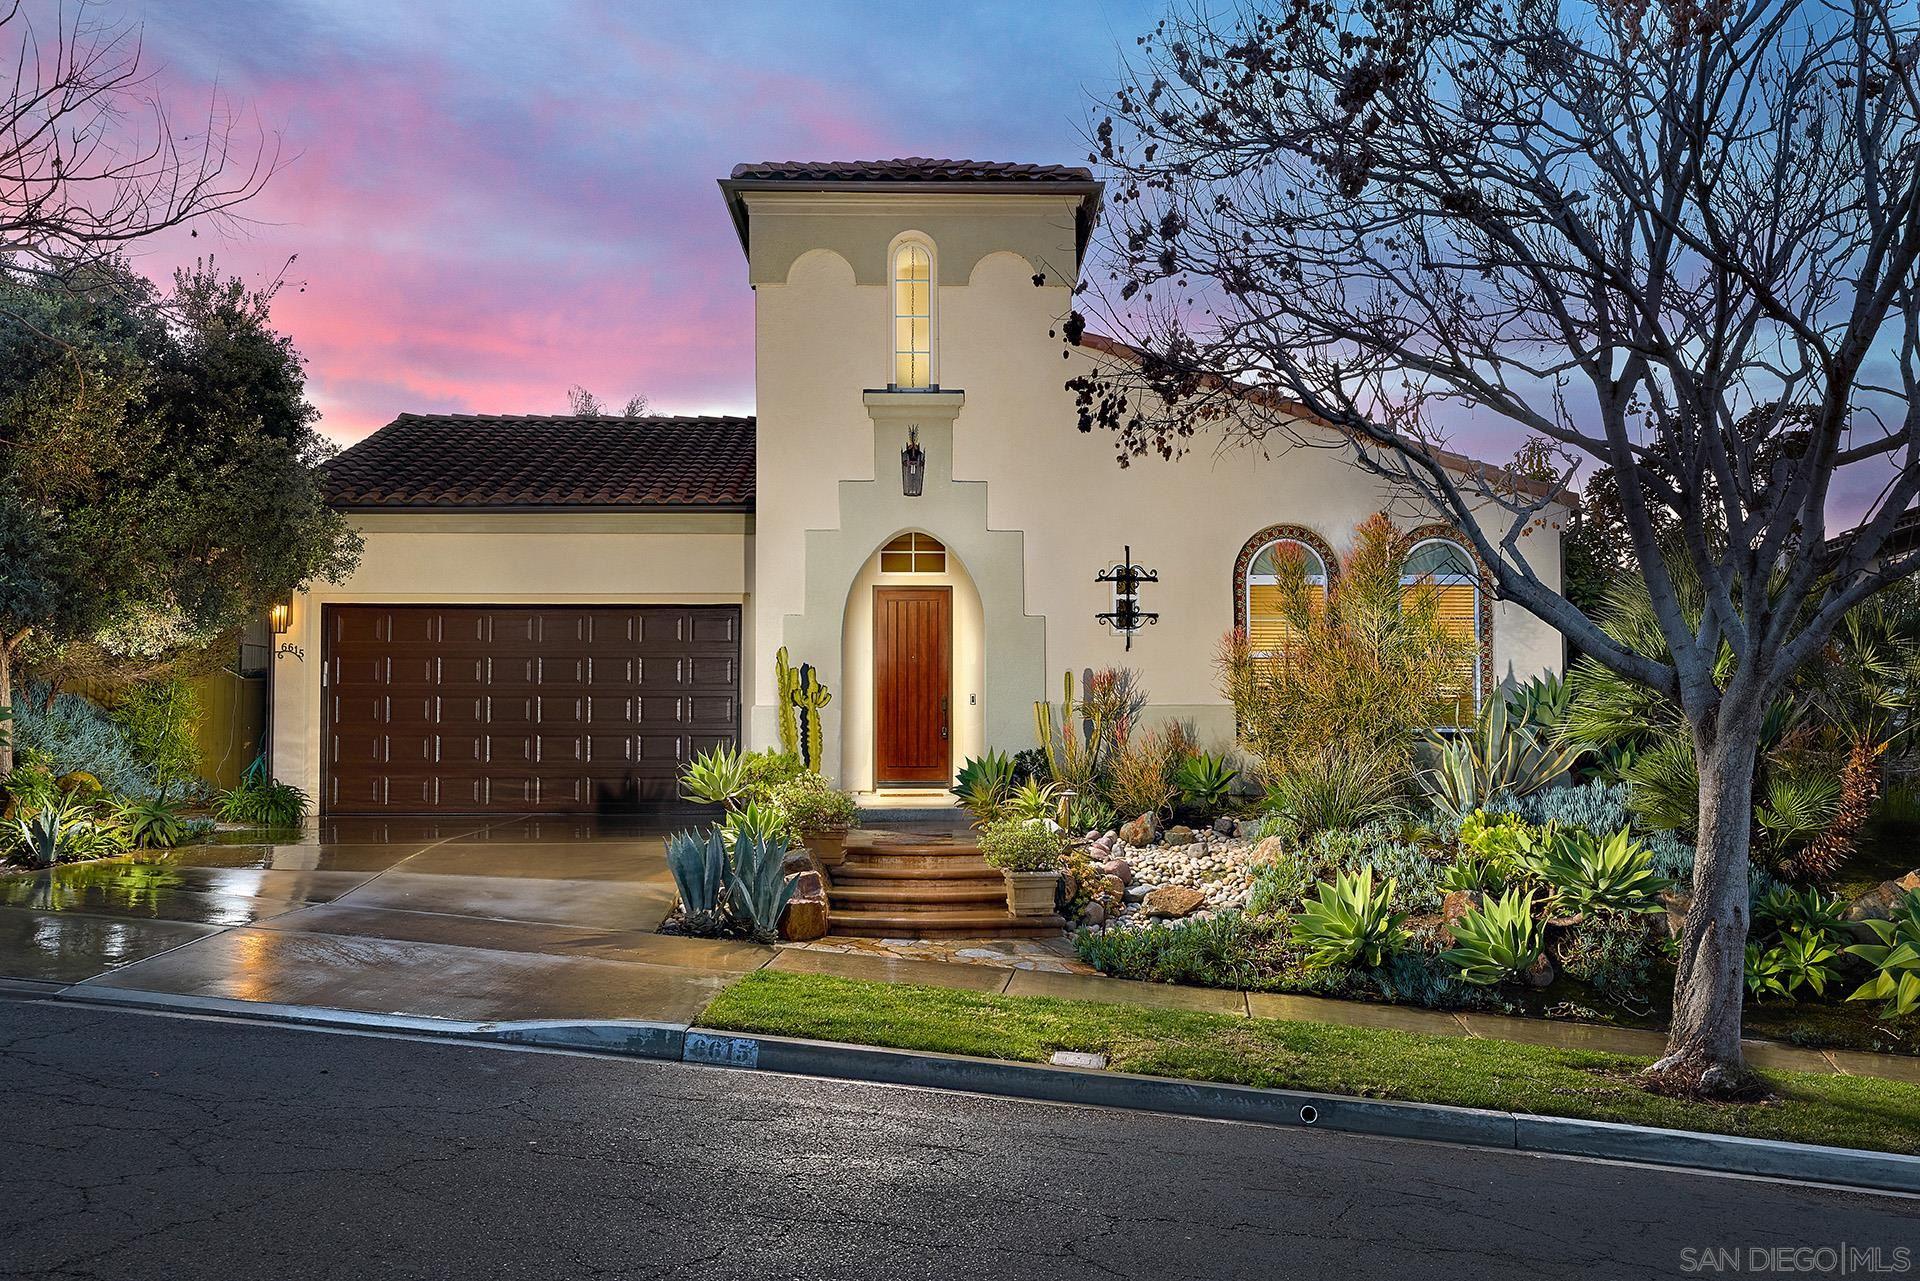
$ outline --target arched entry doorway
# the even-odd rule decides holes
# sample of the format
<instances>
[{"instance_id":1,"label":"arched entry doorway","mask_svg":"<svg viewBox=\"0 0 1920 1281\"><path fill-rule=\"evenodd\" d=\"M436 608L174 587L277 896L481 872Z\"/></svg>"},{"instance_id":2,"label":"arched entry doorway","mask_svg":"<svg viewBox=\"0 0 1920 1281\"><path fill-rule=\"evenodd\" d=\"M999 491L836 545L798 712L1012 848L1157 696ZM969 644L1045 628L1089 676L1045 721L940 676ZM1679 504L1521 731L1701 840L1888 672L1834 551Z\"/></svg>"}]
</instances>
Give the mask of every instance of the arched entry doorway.
<instances>
[{"instance_id":1,"label":"arched entry doorway","mask_svg":"<svg viewBox=\"0 0 1920 1281\"><path fill-rule=\"evenodd\" d=\"M874 551L854 578L847 597L842 630L842 666L847 694L842 745L842 776L854 790L946 788L960 762L983 750L984 612L978 589L960 558L936 536L920 529L895 534Z\"/></svg>"}]
</instances>

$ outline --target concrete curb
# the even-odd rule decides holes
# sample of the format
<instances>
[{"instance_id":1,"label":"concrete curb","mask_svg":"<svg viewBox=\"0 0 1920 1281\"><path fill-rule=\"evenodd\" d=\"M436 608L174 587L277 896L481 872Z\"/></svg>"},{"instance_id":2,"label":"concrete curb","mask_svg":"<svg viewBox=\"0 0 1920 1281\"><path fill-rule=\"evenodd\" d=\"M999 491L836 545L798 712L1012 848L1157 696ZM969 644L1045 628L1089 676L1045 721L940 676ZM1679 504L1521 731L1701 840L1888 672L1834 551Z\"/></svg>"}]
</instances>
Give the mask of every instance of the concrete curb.
<instances>
[{"instance_id":1,"label":"concrete curb","mask_svg":"<svg viewBox=\"0 0 1920 1281\"><path fill-rule=\"evenodd\" d=\"M350 1030L423 1035L474 1042L601 1054L965 1092L1077 1105L1107 1106L1193 1117L1441 1142L1550 1155L1598 1158L1920 1194L1920 1157L1788 1142L1419 1103L1377 1100L772 1036L746 1035L651 1020L475 1022L98 987L33 985L26 992L57 1000Z\"/></svg>"},{"instance_id":2,"label":"concrete curb","mask_svg":"<svg viewBox=\"0 0 1920 1281\"><path fill-rule=\"evenodd\" d=\"M1092 1104L1207 1118L1435 1141L1552 1155L1590 1157L1906 1192L1920 1193L1920 1157L1750 1138L1428 1104L1376 1100L887 1049L775 1037L741 1036L691 1027L686 1034L686 1060L789 1073L946 1089L1075 1104Z\"/></svg>"}]
</instances>

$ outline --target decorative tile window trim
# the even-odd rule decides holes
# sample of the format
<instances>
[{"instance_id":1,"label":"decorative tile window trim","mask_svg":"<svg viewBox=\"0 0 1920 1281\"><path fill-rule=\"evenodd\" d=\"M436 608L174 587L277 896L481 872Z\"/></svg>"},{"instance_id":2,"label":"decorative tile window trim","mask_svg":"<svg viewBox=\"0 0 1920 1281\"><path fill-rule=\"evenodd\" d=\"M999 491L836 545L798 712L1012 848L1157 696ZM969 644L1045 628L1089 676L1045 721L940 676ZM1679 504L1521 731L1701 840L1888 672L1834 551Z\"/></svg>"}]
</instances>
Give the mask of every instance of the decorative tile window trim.
<instances>
[{"instance_id":1,"label":"decorative tile window trim","mask_svg":"<svg viewBox=\"0 0 1920 1281\"><path fill-rule=\"evenodd\" d=\"M1478 609L1478 659L1480 670L1480 701L1484 700L1495 689L1493 598L1493 581L1491 573L1472 543L1457 526L1449 522L1434 522L1413 528L1400 536L1400 554L1402 559L1423 541L1438 539L1446 541L1458 547L1474 565L1478 579L1477 603Z\"/></svg>"},{"instance_id":2,"label":"decorative tile window trim","mask_svg":"<svg viewBox=\"0 0 1920 1281\"><path fill-rule=\"evenodd\" d=\"M1269 544L1279 541L1296 541L1308 547L1320 558L1325 570L1330 592L1339 572L1339 562L1330 545L1315 531L1303 525L1283 523L1268 526L1258 531L1243 544L1234 566L1232 584L1234 627L1237 631L1246 631L1251 623L1247 613L1247 581L1252 563L1262 549Z\"/></svg>"}]
</instances>

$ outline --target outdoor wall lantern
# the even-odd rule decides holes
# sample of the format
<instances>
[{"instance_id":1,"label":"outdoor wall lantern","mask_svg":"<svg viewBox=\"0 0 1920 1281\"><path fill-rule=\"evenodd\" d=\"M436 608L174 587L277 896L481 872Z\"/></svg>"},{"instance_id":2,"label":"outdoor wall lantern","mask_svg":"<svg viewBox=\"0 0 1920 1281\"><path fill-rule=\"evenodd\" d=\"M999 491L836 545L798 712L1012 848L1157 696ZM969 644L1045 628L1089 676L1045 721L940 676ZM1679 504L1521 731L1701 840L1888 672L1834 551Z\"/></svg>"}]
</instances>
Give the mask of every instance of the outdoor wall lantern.
<instances>
[{"instance_id":1,"label":"outdoor wall lantern","mask_svg":"<svg viewBox=\"0 0 1920 1281\"><path fill-rule=\"evenodd\" d=\"M285 635L291 628L291 601L275 601L270 607L269 614L270 629L274 635Z\"/></svg>"},{"instance_id":2,"label":"outdoor wall lantern","mask_svg":"<svg viewBox=\"0 0 1920 1281\"><path fill-rule=\"evenodd\" d=\"M1157 624L1158 613L1142 611L1139 606L1139 589L1142 584L1159 582L1157 571L1146 570L1132 562L1131 546L1123 547L1123 558L1118 564L1096 575L1096 581L1113 585L1113 609L1109 612L1097 614L1096 619L1125 637L1126 649L1130 652L1132 635L1144 626Z\"/></svg>"},{"instance_id":3,"label":"outdoor wall lantern","mask_svg":"<svg viewBox=\"0 0 1920 1281\"><path fill-rule=\"evenodd\" d=\"M901 454L903 496L917 497L923 494L926 460L925 452L919 442L917 425L909 427L908 441Z\"/></svg>"}]
</instances>

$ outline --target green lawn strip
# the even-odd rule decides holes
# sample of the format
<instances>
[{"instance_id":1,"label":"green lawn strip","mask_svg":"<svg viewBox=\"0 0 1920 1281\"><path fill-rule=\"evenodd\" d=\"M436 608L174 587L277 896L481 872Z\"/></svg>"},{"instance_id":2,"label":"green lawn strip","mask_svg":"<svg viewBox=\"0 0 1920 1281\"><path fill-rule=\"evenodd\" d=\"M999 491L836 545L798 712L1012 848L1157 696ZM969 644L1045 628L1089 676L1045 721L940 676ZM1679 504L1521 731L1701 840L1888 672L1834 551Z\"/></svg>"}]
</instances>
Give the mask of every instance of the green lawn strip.
<instances>
[{"instance_id":1,"label":"green lawn strip","mask_svg":"<svg viewBox=\"0 0 1920 1281\"><path fill-rule=\"evenodd\" d=\"M1036 997L1010 997L936 988L762 971L745 976L715 997L698 1021L717 1029L1043 1063L1057 1050L1104 1052L1115 1071L1611 1121L1898 1152L1920 1152L1920 1087L1880 1079L1795 1073L1767 1073L1775 1098L1758 1104L1704 1104L1663 1098L1638 1088L1632 1077L1647 1059L1505 1042Z\"/></svg>"}]
</instances>

